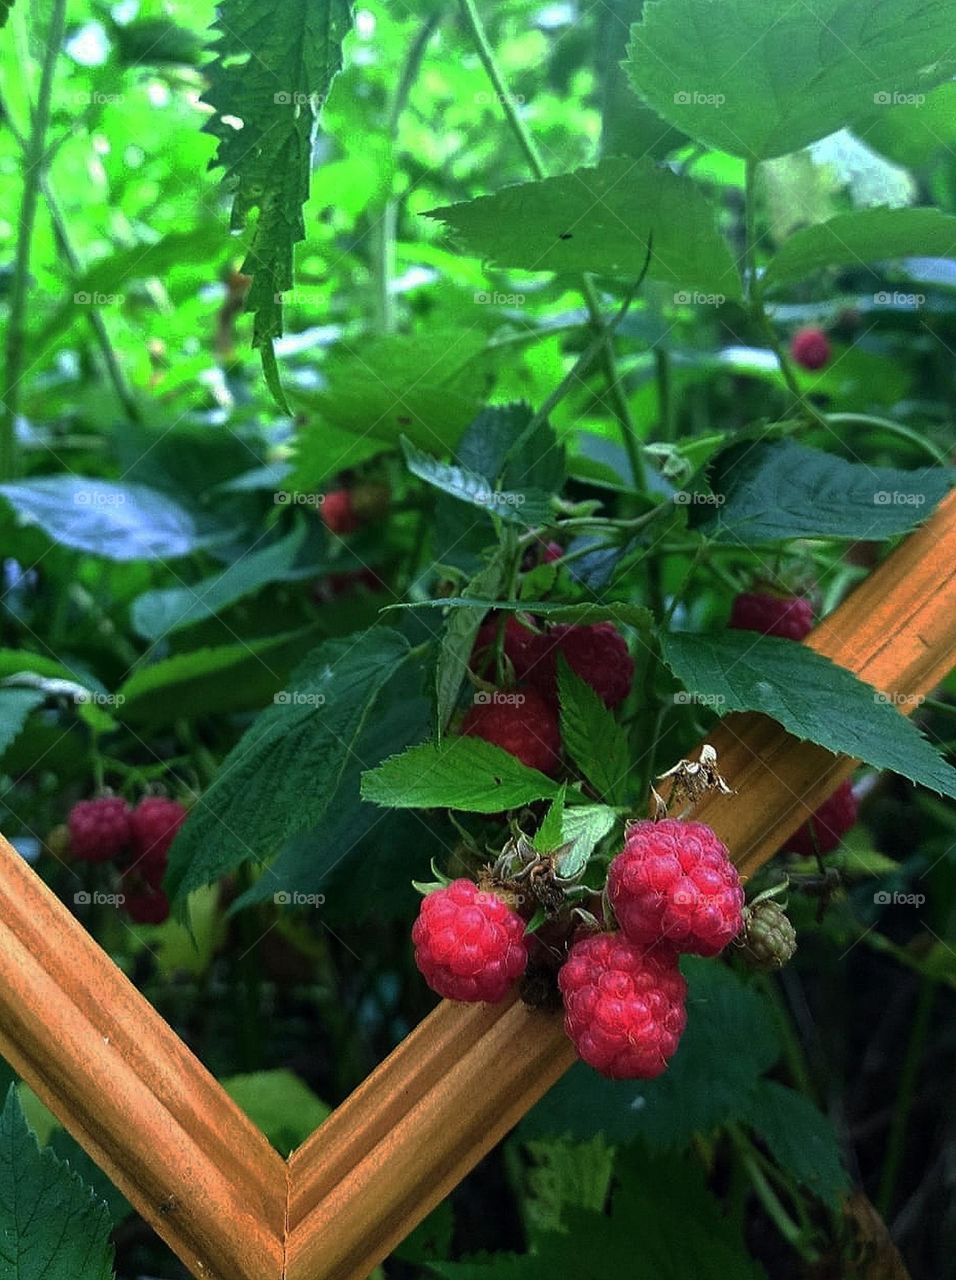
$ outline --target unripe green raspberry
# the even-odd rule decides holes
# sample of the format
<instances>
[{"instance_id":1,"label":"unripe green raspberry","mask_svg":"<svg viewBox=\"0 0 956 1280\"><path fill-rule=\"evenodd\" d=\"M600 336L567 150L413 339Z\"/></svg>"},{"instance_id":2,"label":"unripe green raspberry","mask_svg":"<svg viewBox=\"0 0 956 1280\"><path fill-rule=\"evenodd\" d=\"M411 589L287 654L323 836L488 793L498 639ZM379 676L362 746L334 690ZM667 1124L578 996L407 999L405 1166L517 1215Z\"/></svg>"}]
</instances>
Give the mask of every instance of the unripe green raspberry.
<instances>
[{"instance_id":1,"label":"unripe green raspberry","mask_svg":"<svg viewBox=\"0 0 956 1280\"><path fill-rule=\"evenodd\" d=\"M741 936L741 945L744 957L751 966L759 970L770 971L782 968L793 956L797 947L796 934L793 926L782 907L774 900L763 900L754 903L744 909L744 926Z\"/></svg>"}]
</instances>

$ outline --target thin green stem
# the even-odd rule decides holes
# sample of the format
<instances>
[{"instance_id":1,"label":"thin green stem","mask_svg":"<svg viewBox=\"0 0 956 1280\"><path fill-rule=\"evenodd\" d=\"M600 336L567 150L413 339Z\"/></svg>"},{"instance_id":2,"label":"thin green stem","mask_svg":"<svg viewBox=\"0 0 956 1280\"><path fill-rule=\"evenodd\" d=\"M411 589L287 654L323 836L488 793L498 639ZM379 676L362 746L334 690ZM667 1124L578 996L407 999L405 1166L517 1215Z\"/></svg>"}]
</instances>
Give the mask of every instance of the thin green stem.
<instances>
[{"instance_id":1,"label":"thin green stem","mask_svg":"<svg viewBox=\"0 0 956 1280\"><path fill-rule=\"evenodd\" d=\"M920 1065L923 1055L938 987L938 981L923 977L900 1078L875 1207L884 1219L893 1206L899 1173L905 1151L907 1127L913 1103Z\"/></svg>"},{"instance_id":2,"label":"thin green stem","mask_svg":"<svg viewBox=\"0 0 956 1280\"><path fill-rule=\"evenodd\" d=\"M49 125L55 67L64 39L67 0L53 0L49 29L46 34L45 49L37 100L26 150L18 235L11 283L6 337L2 417L0 421L0 480L6 480L16 473L15 432L18 413L26 343L25 325L32 242L43 170L46 136Z\"/></svg>"},{"instance_id":3,"label":"thin green stem","mask_svg":"<svg viewBox=\"0 0 956 1280\"><path fill-rule=\"evenodd\" d=\"M670 353L661 347L654 348L656 380L659 406L659 436L662 441L670 443L674 441L676 434L675 428Z\"/></svg>"},{"instance_id":4,"label":"thin green stem","mask_svg":"<svg viewBox=\"0 0 956 1280\"><path fill-rule=\"evenodd\" d=\"M624 390L618 375L613 343L604 321L597 292L591 279L585 274L581 287L591 326L600 339L598 353L607 383L611 409L619 424L635 487L640 491L646 491L646 476L640 444ZM494 87L502 110L535 179L541 181L547 177L547 171L537 147L517 107L517 103L501 71L474 0L460 0L462 13L476 47L480 59Z\"/></svg>"},{"instance_id":5,"label":"thin green stem","mask_svg":"<svg viewBox=\"0 0 956 1280\"><path fill-rule=\"evenodd\" d=\"M873 415L846 412L827 414L825 419L829 425L854 424L869 426L891 433L921 448L938 464L948 468L950 461L945 451L913 429L897 422Z\"/></svg>"},{"instance_id":6,"label":"thin green stem","mask_svg":"<svg viewBox=\"0 0 956 1280\"><path fill-rule=\"evenodd\" d=\"M728 1125L728 1132L748 1175L753 1189L764 1210L788 1244L807 1262L816 1261L816 1252L807 1242L804 1232L789 1214L756 1160L749 1140L737 1125Z\"/></svg>"}]
</instances>

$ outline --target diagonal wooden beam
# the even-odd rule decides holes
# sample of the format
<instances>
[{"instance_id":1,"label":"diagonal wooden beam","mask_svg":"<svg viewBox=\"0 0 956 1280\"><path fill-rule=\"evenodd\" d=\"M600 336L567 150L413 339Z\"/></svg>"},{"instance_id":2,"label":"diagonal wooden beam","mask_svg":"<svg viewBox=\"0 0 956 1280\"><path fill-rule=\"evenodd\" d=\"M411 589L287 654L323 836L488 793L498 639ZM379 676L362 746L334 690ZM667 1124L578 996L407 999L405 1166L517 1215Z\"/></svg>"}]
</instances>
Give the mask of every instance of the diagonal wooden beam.
<instances>
[{"instance_id":1,"label":"diagonal wooden beam","mask_svg":"<svg viewBox=\"0 0 956 1280\"><path fill-rule=\"evenodd\" d=\"M276 1280L281 1275L287 1192L286 1164L175 1033L19 855L0 836L0 1052L195 1275L203 1280Z\"/></svg>"}]
</instances>

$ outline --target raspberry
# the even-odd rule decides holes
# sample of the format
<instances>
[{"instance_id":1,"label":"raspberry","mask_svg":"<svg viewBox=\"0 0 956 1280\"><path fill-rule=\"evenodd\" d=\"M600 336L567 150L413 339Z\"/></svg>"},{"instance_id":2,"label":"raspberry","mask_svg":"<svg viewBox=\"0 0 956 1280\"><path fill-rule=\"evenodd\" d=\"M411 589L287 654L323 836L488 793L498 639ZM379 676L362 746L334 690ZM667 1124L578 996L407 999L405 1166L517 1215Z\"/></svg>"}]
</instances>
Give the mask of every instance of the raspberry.
<instances>
[{"instance_id":1,"label":"raspberry","mask_svg":"<svg viewBox=\"0 0 956 1280\"><path fill-rule=\"evenodd\" d=\"M71 855L77 860L92 862L107 862L123 851L131 837L131 824L130 809L126 801L118 797L104 796L93 799L77 802L72 808L68 817Z\"/></svg>"},{"instance_id":2,"label":"raspberry","mask_svg":"<svg viewBox=\"0 0 956 1280\"><path fill-rule=\"evenodd\" d=\"M834 851L839 845L843 837L856 823L858 812L858 805L850 780L845 780L819 807L808 821L790 836L784 847L785 851L811 858L817 852L824 854ZM814 833L816 837L816 847L814 843Z\"/></svg>"},{"instance_id":3,"label":"raspberry","mask_svg":"<svg viewBox=\"0 0 956 1280\"><path fill-rule=\"evenodd\" d=\"M769 899L756 902L744 909L744 929L741 939L744 957L751 966L759 970L772 971L782 968L793 956L797 948L796 935L793 925L780 905Z\"/></svg>"},{"instance_id":4,"label":"raspberry","mask_svg":"<svg viewBox=\"0 0 956 1280\"><path fill-rule=\"evenodd\" d=\"M523 975L527 964L528 946L524 921L496 894L482 890L468 879L458 879L446 887L429 893L423 901L412 931L417 966L431 988L441 996L461 1001L497 1003L503 999L512 985Z\"/></svg>"},{"instance_id":5,"label":"raspberry","mask_svg":"<svg viewBox=\"0 0 956 1280\"><path fill-rule=\"evenodd\" d=\"M522 679L535 659L536 650L541 638L522 624L512 613L505 618L503 638L503 652L510 661L518 679ZM472 654L471 665L476 674L486 679L495 677L494 647L496 643L500 622L500 614L492 616L479 627Z\"/></svg>"},{"instance_id":6,"label":"raspberry","mask_svg":"<svg viewBox=\"0 0 956 1280\"><path fill-rule=\"evenodd\" d=\"M634 667L623 636L610 622L587 625L556 625L548 633L536 638L526 676L529 682L550 698L555 698L557 689L557 656L561 653L573 671L593 688L610 709L618 706L630 691Z\"/></svg>"},{"instance_id":7,"label":"raspberry","mask_svg":"<svg viewBox=\"0 0 956 1280\"><path fill-rule=\"evenodd\" d=\"M727 849L708 825L699 822L664 819L657 822L645 820L631 824L626 833L624 850L610 863L607 885L608 895L620 927L629 940L638 945L649 945L664 940L677 951L716 956L741 930L744 895L737 870L729 858Z\"/></svg>"},{"instance_id":8,"label":"raspberry","mask_svg":"<svg viewBox=\"0 0 956 1280\"><path fill-rule=\"evenodd\" d=\"M561 559L564 554L564 549L562 545L554 541L550 541L544 545L540 555L540 562L543 564L552 563Z\"/></svg>"},{"instance_id":9,"label":"raspberry","mask_svg":"<svg viewBox=\"0 0 956 1280\"><path fill-rule=\"evenodd\" d=\"M818 327L806 327L797 331L791 340L790 353L795 362L807 370L819 370L829 362L832 353L829 340L825 332Z\"/></svg>"},{"instance_id":10,"label":"raspberry","mask_svg":"<svg viewBox=\"0 0 956 1280\"><path fill-rule=\"evenodd\" d=\"M561 739L557 711L549 701L532 688L519 691L497 691L476 694L476 701L464 718L461 728L462 734L481 738L502 748L528 766L547 774L555 774L560 766Z\"/></svg>"},{"instance_id":11,"label":"raspberry","mask_svg":"<svg viewBox=\"0 0 956 1280\"><path fill-rule=\"evenodd\" d=\"M320 518L331 532L339 535L353 533L360 527L361 521L354 509L351 492L345 489L328 491L323 497L319 510Z\"/></svg>"},{"instance_id":12,"label":"raspberry","mask_svg":"<svg viewBox=\"0 0 956 1280\"><path fill-rule=\"evenodd\" d=\"M677 1047L686 1023L686 986L673 952L663 948L645 951L618 934L601 933L576 941L557 977L565 1008L565 1030L583 1060L608 1078L652 1078L662 1073Z\"/></svg>"},{"instance_id":13,"label":"raspberry","mask_svg":"<svg viewBox=\"0 0 956 1280\"><path fill-rule=\"evenodd\" d=\"M755 592L745 592L737 595L733 602L729 624L732 629L744 629L801 642L813 628L814 621L812 604L806 598L797 596L779 596Z\"/></svg>"},{"instance_id":14,"label":"raspberry","mask_svg":"<svg viewBox=\"0 0 956 1280\"><path fill-rule=\"evenodd\" d=\"M130 919L136 924L161 924L170 917L170 906L167 896L161 886L162 868L152 868L147 866L145 870L138 868L125 871L121 879L124 898L123 907Z\"/></svg>"},{"instance_id":15,"label":"raspberry","mask_svg":"<svg viewBox=\"0 0 956 1280\"><path fill-rule=\"evenodd\" d=\"M186 818L187 812L183 805L177 801L161 796L149 796L140 801L130 817L131 839L133 851L144 864L164 867L169 849L176 834Z\"/></svg>"}]
</instances>

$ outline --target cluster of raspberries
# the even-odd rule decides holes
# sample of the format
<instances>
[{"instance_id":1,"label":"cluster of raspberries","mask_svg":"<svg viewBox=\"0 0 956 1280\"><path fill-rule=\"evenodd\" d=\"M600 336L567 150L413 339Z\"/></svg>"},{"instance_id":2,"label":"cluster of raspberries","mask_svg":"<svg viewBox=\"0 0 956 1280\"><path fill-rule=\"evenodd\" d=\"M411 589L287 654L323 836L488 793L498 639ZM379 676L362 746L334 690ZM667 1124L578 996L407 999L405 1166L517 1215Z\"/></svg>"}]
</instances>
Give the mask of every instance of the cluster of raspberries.
<instances>
[{"instance_id":1,"label":"cluster of raspberries","mask_svg":"<svg viewBox=\"0 0 956 1280\"><path fill-rule=\"evenodd\" d=\"M133 808L119 796L103 796L77 802L68 816L69 851L73 860L94 863L116 862L120 866L124 910L135 923L160 924L169 917L169 903L162 886L170 847L187 814L185 807L176 800L154 795L145 797Z\"/></svg>"},{"instance_id":2,"label":"cluster of raspberries","mask_svg":"<svg viewBox=\"0 0 956 1280\"><path fill-rule=\"evenodd\" d=\"M565 1012L565 1029L582 1059L608 1078L651 1078L661 1073L675 1052L686 1023L686 984L677 963L682 952L714 957L742 930L744 892L726 847L706 824L667 819L633 822L627 827L624 848L610 864L606 896L619 928L602 932L587 931L571 944L557 977ZM498 894L461 879L426 895L412 932L416 963L431 988L444 997L464 1001L500 1002L524 972L537 939L527 933L525 919L510 905L507 885Z\"/></svg>"},{"instance_id":3,"label":"cluster of raspberries","mask_svg":"<svg viewBox=\"0 0 956 1280\"><path fill-rule=\"evenodd\" d=\"M539 632L530 630L511 614L502 621L497 616L485 622L479 630L472 658L472 669L483 679L495 678L495 651L499 627L503 627L503 652L514 674L516 690L480 694L460 725L462 734L477 736L503 748L527 765L553 777L559 770L561 746L557 684L558 658L560 654L575 673L591 687L611 710L622 703L630 690L634 668L624 637L609 621L590 625L556 625Z\"/></svg>"},{"instance_id":4,"label":"cluster of raspberries","mask_svg":"<svg viewBox=\"0 0 956 1280\"><path fill-rule=\"evenodd\" d=\"M775 595L763 592L745 592L737 595L732 605L729 627L801 642L814 627L814 613L812 603L803 596ZM789 838L784 851L807 857L832 852L838 847L846 833L855 825L858 814L858 803L849 780L845 780L817 810L810 819Z\"/></svg>"}]
</instances>

